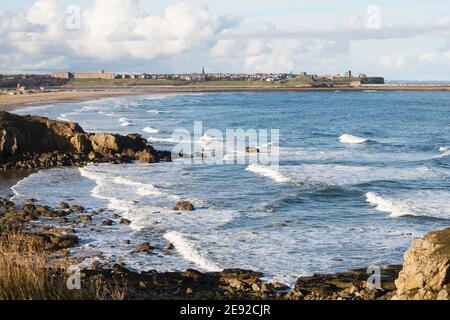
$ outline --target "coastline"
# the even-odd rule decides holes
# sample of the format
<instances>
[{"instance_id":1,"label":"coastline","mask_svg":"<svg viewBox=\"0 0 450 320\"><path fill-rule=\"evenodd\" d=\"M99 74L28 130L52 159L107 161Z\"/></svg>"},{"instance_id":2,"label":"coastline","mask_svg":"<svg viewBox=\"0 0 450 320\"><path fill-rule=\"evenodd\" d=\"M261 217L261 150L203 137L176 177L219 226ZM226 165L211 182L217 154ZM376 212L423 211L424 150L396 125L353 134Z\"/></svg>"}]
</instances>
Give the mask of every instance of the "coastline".
<instances>
[{"instance_id":1,"label":"coastline","mask_svg":"<svg viewBox=\"0 0 450 320\"><path fill-rule=\"evenodd\" d=\"M29 106L37 106L50 103L74 102L93 101L101 99L124 96L140 95L148 93L143 91L129 90L119 89L121 90L106 89L101 90L61 90L48 92L17 95L0 95L0 111L11 111L20 107Z\"/></svg>"},{"instance_id":2,"label":"coastline","mask_svg":"<svg viewBox=\"0 0 450 320\"><path fill-rule=\"evenodd\" d=\"M10 111L22 106L37 106L50 103L73 102L77 102L124 96L155 94L199 93L221 93L244 92L355 92L378 91L400 92L404 91L431 92L446 92L450 91L450 85L416 85L401 84L397 85L375 85L356 87L294 87L272 86L185 86L133 86L123 87L119 86L111 87L60 87L48 92L29 93L17 95L0 95L0 111Z\"/></svg>"}]
</instances>

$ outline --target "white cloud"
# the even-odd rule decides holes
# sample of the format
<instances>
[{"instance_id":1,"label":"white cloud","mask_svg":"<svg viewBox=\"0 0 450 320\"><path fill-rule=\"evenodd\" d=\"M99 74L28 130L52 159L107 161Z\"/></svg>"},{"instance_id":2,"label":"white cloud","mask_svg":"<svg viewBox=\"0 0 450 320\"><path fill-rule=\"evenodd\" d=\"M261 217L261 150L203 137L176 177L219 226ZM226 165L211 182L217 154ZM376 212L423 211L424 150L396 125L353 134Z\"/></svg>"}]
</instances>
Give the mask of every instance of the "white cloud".
<instances>
[{"instance_id":1,"label":"white cloud","mask_svg":"<svg viewBox=\"0 0 450 320\"><path fill-rule=\"evenodd\" d=\"M29 54L27 60L38 60L49 55L59 56L63 51L67 57L83 59L94 59L100 61L115 61L123 59L138 60L148 60L175 56L185 52L213 45L216 37L227 28L235 26L237 19L213 13L205 5L190 5L183 3L178 3L167 7L163 15L146 15L141 11L138 0L96 0L94 5L81 13L81 30L69 30L66 26L66 13L64 9L58 6L56 0L38 0L25 14L19 13L12 15L2 14L2 18L0 34L2 43L7 43L10 53ZM27 65L42 65L37 62Z\"/></svg>"},{"instance_id":2,"label":"white cloud","mask_svg":"<svg viewBox=\"0 0 450 320\"><path fill-rule=\"evenodd\" d=\"M381 57L380 63L383 67L390 68L394 67L395 68L399 68L404 66L409 62L410 56L409 54L395 54L393 55L388 55Z\"/></svg>"}]
</instances>

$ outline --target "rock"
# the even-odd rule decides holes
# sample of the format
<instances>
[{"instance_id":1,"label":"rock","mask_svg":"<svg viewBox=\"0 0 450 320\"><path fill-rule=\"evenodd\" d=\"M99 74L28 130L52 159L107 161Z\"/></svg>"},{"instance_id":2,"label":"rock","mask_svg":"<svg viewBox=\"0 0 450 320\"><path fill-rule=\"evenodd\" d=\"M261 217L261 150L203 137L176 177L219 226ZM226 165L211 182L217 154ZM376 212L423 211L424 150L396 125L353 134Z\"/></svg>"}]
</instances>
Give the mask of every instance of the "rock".
<instances>
[{"instance_id":1,"label":"rock","mask_svg":"<svg viewBox=\"0 0 450 320\"><path fill-rule=\"evenodd\" d=\"M395 282L397 289L396 295L392 299L434 299L446 297L450 291L450 228L439 231L431 232L421 238L413 240L411 247L405 254L403 268Z\"/></svg>"},{"instance_id":2,"label":"rock","mask_svg":"<svg viewBox=\"0 0 450 320\"><path fill-rule=\"evenodd\" d=\"M65 202L61 202L58 207L58 208L63 210L68 209L69 209L70 206L66 203Z\"/></svg>"},{"instance_id":3,"label":"rock","mask_svg":"<svg viewBox=\"0 0 450 320\"><path fill-rule=\"evenodd\" d=\"M176 205L174 209L174 210L179 211L194 211L195 209L195 208L193 204L187 201L178 201Z\"/></svg>"},{"instance_id":4,"label":"rock","mask_svg":"<svg viewBox=\"0 0 450 320\"><path fill-rule=\"evenodd\" d=\"M154 250L155 249L151 246L149 242L145 242L137 246L136 251L136 252L143 253L148 253Z\"/></svg>"},{"instance_id":5,"label":"rock","mask_svg":"<svg viewBox=\"0 0 450 320\"><path fill-rule=\"evenodd\" d=\"M103 220L101 224L103 226L112 226L114 223L112 220L108 219L104 220Z\"/></svg>"},{"instance_id":6,"label":"rock","mask_svg":"<svg viewBox=\"0 0 450 320\"><path fill-rule=\"evenodd\" d=\"M122 243L127 245L131 244L131 241L129 240L123 240Z\"/></svg>"},{"instance_id":7,"label":"rock","mask_svg":"<svg viewBox=\"0 0 450 320\"><path fill-rule=\"evenodd\" d=\"M164 252L167 254L171 254L171 253L175 248L175 246L171 243L169 243L165 248Z\"/></svg>"},{"instance_id":8,"label":"rock","mask_svg":"<svg viewBox=\"0 0 450 320\"><path fill-rule=\"evenodd\" d=\"M57 245L59 249L71 248L72 247L76 244L77 244L79 240L77 236L73 235L55 235L50 237L50 239L53 244Z\"/></svg>"},{"instance_id":9,"label":"rock","mask_svg":"<svg viewBox=\"0 0 450 320\"><path fill-rule=\"evenodd\" d=\"M120 220L120 224L129 225L131 224L131 221L127 219L125 219L124 218Z\"/></svg>"},{"instance_id":10,"label":"rock","mask_svg":"<svg viewBox=\"0 0 450 320\"><path fill-rule=\"evenodd\" d=\"M81 221L86 222L90 222L92 221L92 217L89 215L80 215L79 218Z\"/></svg>"},{"instance_id":11,"label":"rock","mask_svg":"<svg viewBox=\"0 0 450 320\"><path fill-rule=\"evenodd\" d=\"M84 165L89 161L119 163L129 162L136 160L147 163L155 163L161 161L171 161L171 152L158 152L148 145L146 139L137 134L122 135L106 133L100 133L92 134L84 132L78 124L70 122L50 120L44 117L32 116L22 116L0 111L0 168L4 169L13 168L27 169L32 168L44 168L56 166Z\"/></svg>"},{"instance_id":12,"label":"rock","mask_svg":"<svg viewBox=\"0 0 450 320\"><path fill-rule=\"evenodd\" d=\"M82 213L86 211L84 207L82 206L77 205L73 205L69 207L69 211L77 213Z\"/></svg>"},{"instance_id":13,"label":"rock","mask_svg":"<svg viewBox=\"0 0 450 320\"><path fill-rule=\"evenodd\" d=\"M258 148L250 147L246 147L245 150L246 153L260 153L260 149Z\"/></svg>"}]
</instances>

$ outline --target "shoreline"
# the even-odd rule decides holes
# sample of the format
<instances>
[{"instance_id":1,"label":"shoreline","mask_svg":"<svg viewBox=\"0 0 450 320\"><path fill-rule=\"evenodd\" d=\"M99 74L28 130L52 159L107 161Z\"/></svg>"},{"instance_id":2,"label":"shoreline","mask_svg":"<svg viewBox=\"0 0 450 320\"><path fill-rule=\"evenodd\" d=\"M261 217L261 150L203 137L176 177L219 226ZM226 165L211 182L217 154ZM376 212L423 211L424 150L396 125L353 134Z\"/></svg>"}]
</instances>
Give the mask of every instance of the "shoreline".
<instances>
[{"instance_id":1,"label":"shoreline","mask_svg":"<svg viewBox=\"0 0 450 320\"><path fill-rule=\"evenodd\" d=\"M9 95L0 95L0 111L11 111L22 107L35 106L39 106L52 103L62 103L67 102L67 103L88 101L92 101L109 98L147 94L147 92L132 90L116 90L109 89L105 90L63 90L47 92L43 92L28 94L8 96Z\"/></svg>"},{"instance_id":2,"label":"shoreline","mask_svg":"<svg viewBox=\"0 0 450 320\"><path fill-rule=\"evenodd\" d=\"M223 87L217 86L159 86L151 87L147 86L111 87L60 87L52 89L47 92L40 92L15 95L0 95L0 111L11 111L18 108L26 106L38 106L51 103L93 101L101 99L125 96L135 96L151 94L210 93L257 92L366 92L370 91L391 92L450 92L450 85L425 85L391 85L377 86L352 87L294 87L260 86L248 86L244 87L238 86L234 87L230 86Z\"/></svg>"}]
</instances>

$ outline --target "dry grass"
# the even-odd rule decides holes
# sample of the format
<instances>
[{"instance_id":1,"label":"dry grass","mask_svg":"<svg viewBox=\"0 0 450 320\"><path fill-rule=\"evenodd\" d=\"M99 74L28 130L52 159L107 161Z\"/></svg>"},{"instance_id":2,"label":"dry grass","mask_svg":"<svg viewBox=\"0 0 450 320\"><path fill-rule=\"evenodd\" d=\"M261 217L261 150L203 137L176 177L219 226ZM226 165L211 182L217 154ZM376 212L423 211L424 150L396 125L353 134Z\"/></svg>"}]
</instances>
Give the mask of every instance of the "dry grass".
<instances>
[{"instance_id":1,"label":"dry grass","mask_svg":"<svg viewBox=\"0 0 450 320\"><path fill-rule=\"evenodd\" d=\"M47 268L51 257L51 253L45 250L43 244L34 237L30 237L23 234L15 233L5 233L0 235L0 300L116 300L120 300L125 298L125 291L124 286L106 284L100 278L94 281L89 281L87 286L83 282L82 290L69 290L66 284L67 276L64 271L59 272L54 269Z\"/></svg>"}]
</instances>

